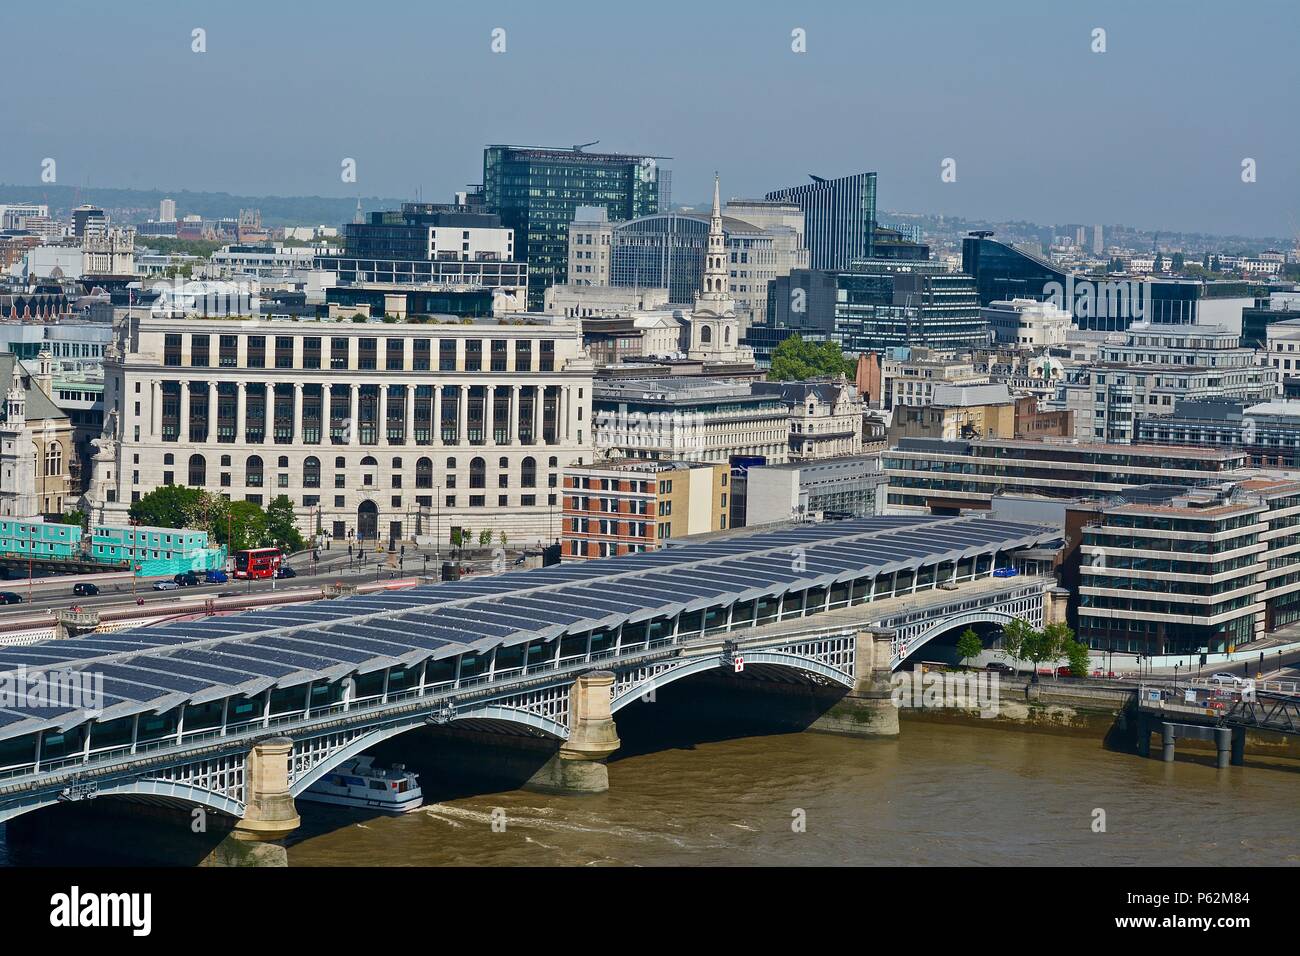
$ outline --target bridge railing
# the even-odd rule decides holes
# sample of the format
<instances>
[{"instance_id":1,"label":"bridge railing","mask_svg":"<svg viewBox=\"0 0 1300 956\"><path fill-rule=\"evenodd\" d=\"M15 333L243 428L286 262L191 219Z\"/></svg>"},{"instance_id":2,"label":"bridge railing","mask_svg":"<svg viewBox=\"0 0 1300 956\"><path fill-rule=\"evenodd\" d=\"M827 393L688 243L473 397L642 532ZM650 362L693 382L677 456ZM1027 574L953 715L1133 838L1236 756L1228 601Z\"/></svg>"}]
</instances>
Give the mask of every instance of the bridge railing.
<instances>
[{"instance_id":1,"label":"bridge railing","mask_svg":"<svg viewBox=\"0 0 1300 956\"><path fill-rule=\"evenodd\" d=\"M423 700L434 702L445 699L456 699L469 690L471 699L481 696L474 691L492 692L498 685L550 680L560 676L580 673L594 664L619 657L631 663L658 655L664 648L684 643L676 636L640 644L634 654L620 654L618 648L521 667L487 673L470 678L428 684L389 694L344 701L317 708L295 710L197 731L185 732L157 740L120 745L52 760L0 769L0 781L100 766L171 750L183 750L221 741L240 741L263 735L268 731L309 725L343 717L363 717Z\"/></svg>"}]
</instances>

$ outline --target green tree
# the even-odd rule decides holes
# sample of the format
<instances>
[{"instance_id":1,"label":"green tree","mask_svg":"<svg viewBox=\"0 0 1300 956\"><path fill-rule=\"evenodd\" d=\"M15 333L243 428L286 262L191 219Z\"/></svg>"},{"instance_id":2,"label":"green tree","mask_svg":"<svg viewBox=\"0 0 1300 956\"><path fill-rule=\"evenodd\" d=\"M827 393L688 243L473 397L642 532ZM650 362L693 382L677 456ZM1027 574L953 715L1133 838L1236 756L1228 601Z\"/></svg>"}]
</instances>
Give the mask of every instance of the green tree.
<instances>
[{"instance_id":1,"label":"green tree","mask_svg":"<svg viewBox=\"0 0 1300 956\"><path fill-rule=\"evenodd\" d=\"M78 509L64 513L58 520L59 524L72 525L85 528L86 520L86 514Z\"/></svg>"},{"instance_id":2,"label":"green tree","mask_svg":"<svg viewBox=\"0 0 1300 956\"><path fill-rule=\"evenodd\" d=\"M1090 671L1091 664L1088 647L1081 642L1071 640L1066 651L1072 677L1087 677Z\"/></svg>"},{"instance_id":3,"label":"green tree","mask_svg":"<svg viewBox=\"0 0 1300 956\"><path fill-rule=\"evenodd\" d=\"M481 547L487 547L492 543L493 533L490 529L483 529L478 536L478 542Z\"/></svg>"},{"instance_id":4,"label":"green tree","mask_svg":"<svg viewBox=\"0 0 1300 956\"><path fill-rule=\"evenodd\" d=\"M772 381L798 381L822 377L853 377L855 369L854 361L844 356L839 345L833 342L815 343L805 341L797 334L793 334L777 346L773 353L772 364L768 377Z\"/></svg>"},{"instance_id":5,"label":"green tree","mask_svg":"<svg viewBox=\"0 0 1300 956\"><path fill-rule=\"evenodd\" d=\"M983 645L975 631L968 626L958 638L956 648L964 665L971 659L979 655L983 650Z\"/></svg>"},{"instance_id":6,"label":"green tree","mask_svg":"<svg viewBox=\"0 0 1300 956\"><path fill-rule=\"evenodd\" d=\"M202 490L176 485L167 485L155 489L131 504L128 514L132 520L146 526L172 528L195 527L201 521L206 525L202 517L206 509L207 497Z\"/></svg>"},{"instance_id":7,"label":"green tree","mask_svg":"<svg viewBox=\"0 0 1300 956\"><path fill-rule=\"evenodd\" d=\"M298 529L292 501L287 495L279 495L270 504L266 510L266 532L271 544L290 554L301 550L304 546L304 541Z\"/></svg>"},{"instance_id":8,"label":"green tree","mask_svg":"<svg viewBox=\"0 0 1300 956\"><path fill-rule=\"evenodd\" d=\"M229 553L245 549L268 546L271 542L268 532L267 514L261 507L252 502L244 501L227 502L223 500L218 512L212 516L210 534L217 543L226 545Z\"/></svg>"},{"instance_id":9,"label":"green tree","mask_svg":"<svg viewBox=\"0 0 1300 956\"><path fill-rule=\"evenodd\" d=\"M1056 622L1046 626L1041 630L1031 630L1023 651L1025 659L1031 661L1034 666L1034 680L1037 681L1039 665L1047 661L1054 661L1066 656L1070 645L1074 643L1074 633L1065 622Z\"/></svg>"},{"instance_id":10,"label":"green tree","mask_svg":"<svg viewBox=\"0 0 1300 956\"><path fill-rule=\"evenodd\" d=\"M1028 659L1026 653L1026 645L1034 630L1027 620L1016 618L1002 626L1001 648L1008 658L1012 660L1015 665L1017 676L1020 662Z\"/></svg>"}]
</instances>

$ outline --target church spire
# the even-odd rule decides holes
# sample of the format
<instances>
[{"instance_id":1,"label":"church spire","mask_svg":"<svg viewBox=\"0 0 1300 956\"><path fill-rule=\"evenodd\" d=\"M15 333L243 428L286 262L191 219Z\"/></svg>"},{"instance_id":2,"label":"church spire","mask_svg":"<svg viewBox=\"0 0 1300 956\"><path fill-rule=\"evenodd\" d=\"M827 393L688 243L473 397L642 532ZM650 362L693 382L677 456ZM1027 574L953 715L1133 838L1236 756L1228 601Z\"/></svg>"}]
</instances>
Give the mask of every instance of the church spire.
<instances>
[{"instance_id":1,"label":"church spire","mask_svg":"<svg viewBox=\"0 0 1300 956\"><path fill-rule=\"evenodd\" d=\"M729 272L727 263L726 239L723 232L720 199L720 180L715 172L714 195L705 258L705 266L702 278L700 299L710 310L720 314L725 311L724 302L734 311L734 304L730 304L729 283Z\"/></svg>"}]
</instances>

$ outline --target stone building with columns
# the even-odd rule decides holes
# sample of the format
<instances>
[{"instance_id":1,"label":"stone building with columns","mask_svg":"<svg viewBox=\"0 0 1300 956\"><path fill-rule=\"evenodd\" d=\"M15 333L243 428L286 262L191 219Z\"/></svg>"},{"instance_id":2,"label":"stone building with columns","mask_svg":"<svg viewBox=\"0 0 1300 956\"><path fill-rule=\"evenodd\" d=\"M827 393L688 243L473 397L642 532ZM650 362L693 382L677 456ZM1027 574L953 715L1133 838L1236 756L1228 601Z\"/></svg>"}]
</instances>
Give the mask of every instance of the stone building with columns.
<instances>
[{"instance_id":1,"label":"stone building with columns","mask_svg":"<svg viewBox=\"0 0 1300 956\"><path fill-rule=\"evenodd\" d=\"M580 320L537 316L510 320L381 322L188 319L132 316L123 321L105 357L105 434L99 439L87 504L95 521L123 521L132 502L163 484L189 485L265 506L282 493L294 502L302 533L341 539L422 539L445 546L452 527L506 534L510 545L557 540L560 534L562 469L592 459L591 411L593 366L582 345Z\"/></svg>"}]
</instances>

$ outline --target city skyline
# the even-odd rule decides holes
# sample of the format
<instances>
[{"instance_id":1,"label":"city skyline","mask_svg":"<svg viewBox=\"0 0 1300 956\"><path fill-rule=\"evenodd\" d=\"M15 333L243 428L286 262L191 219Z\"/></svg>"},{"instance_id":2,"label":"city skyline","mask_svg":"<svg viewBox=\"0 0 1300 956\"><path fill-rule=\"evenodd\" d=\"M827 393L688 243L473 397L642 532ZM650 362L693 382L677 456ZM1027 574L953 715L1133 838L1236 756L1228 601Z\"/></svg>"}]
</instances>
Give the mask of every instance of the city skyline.
<instances>
[{"instance_id":1,"label":"city skyline","mask_svg":"<svg viewBox=\"0 0 1300 956\"><path fill-rule=\"evenodd\" d=\"M1024 2L985 12L942 3L935 17L902 10L789 10L770 4L686 11L672 21L694 25L675 36L630 30L624 14L571 3L568 16L507 4L483 14L396 4L363 21L332 1L317 6L310 21L291 9L258 8L258 31L250 31L246 4L196 12L145 1L118 12L72 2L87 29L64 39L69 70L41 73L39 44L14 51L15 67L40 75L42 111L15 111L0 182L40 186L44 160L54 159L58 185L173 189L191 186L246 194L443 197L481 179L482 147L493 142L567 146L599 139L599 149L671 156L676 198L705 197L713 170L720 169L731 196L753 196L818 177L878 172L880 207L951 216L1044 222L1125 222L1140 228L1262 236L1295 236L1300 185L1292 169L1300 133L1270 118L1285 115L1286 93L1300 76L1284 47L1292 12L1281 3L1256 5L1252 19L1212 20L1209 4L1180 5L1177 17L1102 2L1084 11L1048 11ZM1249 111L1236 84L1196 90L1171 79L1191 60L1215 65L1218 76L1250 66ZM92 75L101 99L145 106L138 123L119 110L85 111L85 85ZM134 68L103 70L101 54L129 47ZM40 14L17 10L10 16L18 30L40 33ZM340 166L354 159L356 182L342 182ZM1244 161L1253 159L1255 182L1243 182ZM76 113L77 125L50 120Z\"/></svg>"}]
</instances>

